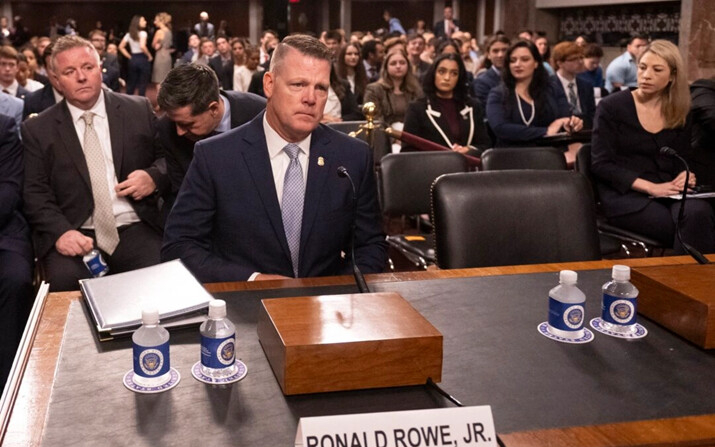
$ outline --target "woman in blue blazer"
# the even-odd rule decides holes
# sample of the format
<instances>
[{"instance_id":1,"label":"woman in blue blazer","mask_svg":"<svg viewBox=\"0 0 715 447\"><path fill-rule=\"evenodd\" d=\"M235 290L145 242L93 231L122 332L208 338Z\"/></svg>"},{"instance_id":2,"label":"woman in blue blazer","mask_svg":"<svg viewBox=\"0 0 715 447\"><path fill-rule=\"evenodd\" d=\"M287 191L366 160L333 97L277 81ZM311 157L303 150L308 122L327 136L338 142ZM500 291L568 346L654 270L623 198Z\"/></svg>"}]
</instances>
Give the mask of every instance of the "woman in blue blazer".
<instances>
[{"instance_id":1,"label":"woman in blue blazer","mask_svg":"<svg viewBox=\"0 0 715 447\"><path fill-rule=\"evenodd\" d=\"M503 74L503 82L489 93L486 110L488 123L497 138L496 146L512 146L533 144L542 137L556 134L562 131L569 132L577 132L583 128L583 121L579 118L571 115L569 105L563 90L550 81L535 45L529 41L518 41L508 49Z\"/></svg>"}]
</instances>

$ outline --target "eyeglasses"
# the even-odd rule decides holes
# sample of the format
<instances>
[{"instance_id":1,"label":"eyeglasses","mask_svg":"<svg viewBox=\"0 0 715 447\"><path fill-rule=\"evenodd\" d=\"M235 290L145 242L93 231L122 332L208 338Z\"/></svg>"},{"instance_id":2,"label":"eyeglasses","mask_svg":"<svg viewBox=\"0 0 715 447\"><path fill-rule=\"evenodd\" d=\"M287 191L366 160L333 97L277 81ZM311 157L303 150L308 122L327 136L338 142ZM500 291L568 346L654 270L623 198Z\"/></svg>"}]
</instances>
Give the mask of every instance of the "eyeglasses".
<instances>
[{"instance_id":1,"label":"eyeglasses","mask_svg":"<svg viewBox=\"0 0 715 447\"><path fill-rule=\"evenodd\" d=\"M582 60L585 58L582 56L573 56L566 59L566 62L573 62Z\"/></svg>"}]
</instances>

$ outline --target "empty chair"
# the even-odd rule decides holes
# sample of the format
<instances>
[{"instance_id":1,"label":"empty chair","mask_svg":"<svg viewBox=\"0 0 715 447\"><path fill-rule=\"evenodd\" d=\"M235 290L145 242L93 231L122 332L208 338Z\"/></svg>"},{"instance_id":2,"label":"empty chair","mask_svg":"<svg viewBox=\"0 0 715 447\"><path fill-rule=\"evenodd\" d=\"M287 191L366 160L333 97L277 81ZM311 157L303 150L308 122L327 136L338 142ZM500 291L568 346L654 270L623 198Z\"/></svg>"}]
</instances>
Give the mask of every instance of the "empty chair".
<instances>
[{"instance_id":1,"label":"empty chair","mask_svg":"<svg viewBox=\"0 0 715 447\"><path fill-rule=\"evenodd\" d=\"M563 170L567 169L567 164L562 150L552 147L502 147L504 148L489 149L482 154L482 170L488 171L497 170L529 169L544 170Z\"/></svg>"},{"instance_id":2,"label":"empty chair","mask_svg":"<svg viewBox=\"0 0 715 447\"><path fill-rule=\"evenodd\" d=\"M591 144L587 143L582 146L577 155L575 169L587 178L591 185L596 205L597 219L597 226L601 237L602 253L605 254L612 250L606 247L612 245L611 239L618 240L627 256L630 256L629 244L641 247L646 256L652 255L654 249L659 249L664 253L665 247L660 242L642 235L620 228L608 223L606 219L598 211L599 200L595 183L591 170Z\"/></svg>"},{"instance_id":3,"label":"empty chair","mask_svg":"<svg viewBox=\"0 0 715 447\"><path fill-rule=\"evenodd\" d=\"M591 188L586 179L579 173L568 171L506 170L441 176L432 187L432 207L437 266L445 269L591 260L600 259L599 243Z\"/></svg>"},{"instance_id":4,"label":"empty chair","mask_svg":"<svg viewBox=\"0 0 715 447\"><path fill-rule=\"evenodd\" d=\"M380 199L383 214L388 217L405 216L417 216L430 213L430 189L436 178L445 173L467 172L467 164L465 159L459 152L444 152L421 152L390 154L381 159L379 171ZM396 235L388 236L388 242L402 253L416 265L425 268L434 261L433 239L430 233L426 235Z\"/></svg>"}]
</instances>

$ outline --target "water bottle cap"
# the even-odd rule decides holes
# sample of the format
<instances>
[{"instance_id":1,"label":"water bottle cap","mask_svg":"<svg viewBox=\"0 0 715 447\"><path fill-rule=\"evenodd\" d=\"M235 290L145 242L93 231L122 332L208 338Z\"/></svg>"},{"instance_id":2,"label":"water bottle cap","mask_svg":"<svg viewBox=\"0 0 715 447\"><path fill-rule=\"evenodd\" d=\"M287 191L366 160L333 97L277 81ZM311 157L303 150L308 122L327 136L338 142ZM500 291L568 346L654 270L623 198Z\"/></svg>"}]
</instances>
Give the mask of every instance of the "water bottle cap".
<instances>
[{"instance_id":1,"label":"water bottle cap","mask_svg":"<svg viewBox=\"0 0 715 447\"><path fill-rule=\"evenodd\" d=\"M612 269L612 279L620 281L626 281L630 280L630 267L623 265L614 265Z\"/></svg>"},{"instance_id":2,"label":"water bottle cap","mask_svg":"<svg viewBox=\"0 0 715 447\"><path fill-rule=\"evenodd\" d=\"M142 310L142 323L145 325L155 325L159 323L159 313L158 309L154 308L148 308Z\"/></svg>"},{"instance_id":3,"label":"water bottle cap","mask_svg":"<svg viewBox=\"0 0 715 447\"><path fill-rule=\"evenodd\" d=\"M562 284L575 284L577 281L577 276L578 276L576 272L571 270L561 270L559 276L559 282Z\"/></svg>"},{"instance_id":4,"label":"water bottle cap","mask_svg":"<svg viewBox=\"0 0 715 447\"><path fill-rule=\"evenodd\" d=\"M209 318L214 319L220 319L226 317L226 304L224 300L216 299L209 302Z\"/></svg>"}]
</instances>

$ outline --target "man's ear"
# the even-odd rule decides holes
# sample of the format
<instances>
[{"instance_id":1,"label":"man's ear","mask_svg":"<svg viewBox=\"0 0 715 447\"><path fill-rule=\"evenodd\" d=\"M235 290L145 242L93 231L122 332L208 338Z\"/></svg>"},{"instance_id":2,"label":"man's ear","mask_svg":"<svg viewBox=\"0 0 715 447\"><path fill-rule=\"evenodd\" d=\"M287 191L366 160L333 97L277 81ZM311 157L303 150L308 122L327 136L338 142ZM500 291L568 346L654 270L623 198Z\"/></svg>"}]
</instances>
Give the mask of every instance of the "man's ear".
<instances>
[{"instance_id":1,"label":"man's ear","mask_svg":"<svg viewBox=\"0 0 715 447\"><path fill-rule=\"evenodd\" d=\"M264 74L263 79L263 87L266 98L271 98L273 90L275 84L274 73L269 71Z\"/></svg>"}]
</instances>

